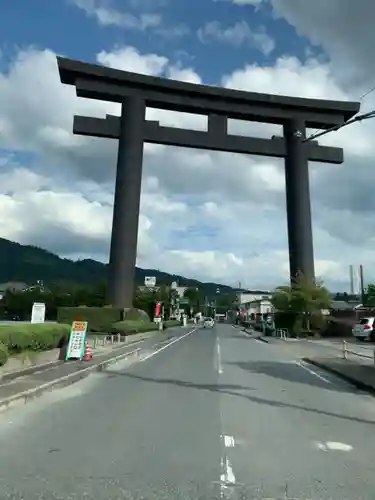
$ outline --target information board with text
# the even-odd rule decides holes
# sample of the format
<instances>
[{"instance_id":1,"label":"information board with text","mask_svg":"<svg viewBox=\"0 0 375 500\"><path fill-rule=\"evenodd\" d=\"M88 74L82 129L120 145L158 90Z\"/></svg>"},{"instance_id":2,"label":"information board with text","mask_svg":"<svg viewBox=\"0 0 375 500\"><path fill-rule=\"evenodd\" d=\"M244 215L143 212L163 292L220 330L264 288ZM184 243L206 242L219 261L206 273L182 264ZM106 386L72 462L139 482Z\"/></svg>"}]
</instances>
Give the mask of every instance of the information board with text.
<instances>
[{"instance_id":1,"label":"information board with text","mask_svg":"<svg viewBox=\"0 0 375 500\"><path fill-rule=\"evenodd\" d=\"M85 353L85 347L88 323L83 321L74 321L72 324L69 341L66 357L66 360L71 359L82 359Z\"/></svg>"}]
</instances>

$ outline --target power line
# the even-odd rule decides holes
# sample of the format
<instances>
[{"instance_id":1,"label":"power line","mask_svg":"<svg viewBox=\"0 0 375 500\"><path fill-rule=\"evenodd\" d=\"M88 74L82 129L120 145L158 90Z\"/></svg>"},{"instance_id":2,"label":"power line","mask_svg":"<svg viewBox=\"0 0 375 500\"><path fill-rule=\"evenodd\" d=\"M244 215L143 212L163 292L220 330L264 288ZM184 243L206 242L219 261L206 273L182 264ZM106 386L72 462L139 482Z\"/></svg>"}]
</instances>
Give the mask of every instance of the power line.
<instances>
[{"instance_id":1,"label":"power line","mask_svg":"<svg viewBox=\"0 0 375 500\"><path fill-rule=\"evenodd\" d=\"M374 86L371 88L361 96L359 100L362 101L362 99L363 99L373 92L374 90L375 92L375 86Z\"/></svg>"},{"instance_id":2,"label":"power line","mask_svg":"<svg viewBox=\"0 0 375 500\"><path fill-rule=\"evenodd\" d=\"M345 124L338 126L333 127L333 128L326 131L324 133L318 132L318 129L315 129L315 133L314 133L309 137L305 140L302 142L306 142L321 135L323 135L329 132L338 130L338 129L347 124L349 125L349 124L353 122L347 123L345 121ZM373 92L375 91L375 86L373 86L367 91L359 97L358 101L362 102L362 100ZM357 121L361 121L359 120L354 120ZM372 118L372 117L373 116L369 117Z\"/></svg>"},{"instance_id":3,"label":"power line","mask_svg":"<svg viewBox=\"0 0 375 500\"><path fill-rule=\"evenodd\" d=\"M348 120L342 124L338 125L335 126L326 130L322 131L319 132L310 136L302 141L302 142L306 142L310 141L327 134L331 132L339 130L344 127L352 124L358 122L375 117L375 110L370 111L370 112L358 115Z\"/></svg>"}]
</instances>

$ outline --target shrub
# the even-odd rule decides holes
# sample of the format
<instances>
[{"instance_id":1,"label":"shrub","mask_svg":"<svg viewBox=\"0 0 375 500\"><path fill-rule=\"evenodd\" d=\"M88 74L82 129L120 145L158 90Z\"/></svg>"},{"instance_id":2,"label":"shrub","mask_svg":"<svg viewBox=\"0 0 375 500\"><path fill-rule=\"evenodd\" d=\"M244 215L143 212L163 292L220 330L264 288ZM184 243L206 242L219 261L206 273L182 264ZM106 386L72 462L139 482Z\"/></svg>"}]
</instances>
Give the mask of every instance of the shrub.
<instances>
[{"instance_id":1,"label":"shrub","mask_svg":"<svg viewBox=\"0 0 375 500\"><path fill-rule=\"evenodd\" d=\"M328 317L326 320L326 325L324 329L322 329L321 334L322 337L348 337L352 336L353 321L348 320L335 318L333 317Z\"/></svg>"},{"instance_id":2,"label":"shrub","mask_svg":"<svg viewBox=\"0 0 375 500\"><path fill-rule=\"evenodd\" d=\"M298 315L294 312L290 311L277 311L274 315L275 328L278 329L286 329L290 331L293 331L295 327L296 320Z\"/></svg>"},{"instance_id":3,"label":"shrub","mask_svg":"<svg viewBox=\"0 0 375 500\"><path fill-rule=\"evenodd\" d=\"M166 328L170 328L178 326L181 326L181 322L178 320L168 320L164 322L165 329Z\"/></svg>"},{"instance_id":4,"label":"shrub","mask_svg":"<svg viewBox=\"0 0 375 500\"><path fill-rule=\"evenodd\" d=\"M1 366L5 365L8 359L9 355L7 346L1 342L0 343L0 366Z\"/></svg>"},{"instance_id":5,"label":"shrub","mask_svg":"<svg viewBox=\"0 0 375 500\"><path fill-rule=\"evenodd\" d=\"M123 320L124 310L120 308L106 307L60 307L58 310L58 323L62 323L71 325L75 320L88 322L88 332L101 332L110 333L111 326L115 323Z\"/></svg>"},{"instance_id":6,"label":"shrub","mask_svg":"<svg viewBox=\"0 0 375 500\"><path fill-rule=\"evenodd\" d=\"M150 322L150 319L148 314L144 311L140 309L133 308L126 311L125 311L124 315L123 320L138 321L143 321Z\"/></svg>"}]
</instances>

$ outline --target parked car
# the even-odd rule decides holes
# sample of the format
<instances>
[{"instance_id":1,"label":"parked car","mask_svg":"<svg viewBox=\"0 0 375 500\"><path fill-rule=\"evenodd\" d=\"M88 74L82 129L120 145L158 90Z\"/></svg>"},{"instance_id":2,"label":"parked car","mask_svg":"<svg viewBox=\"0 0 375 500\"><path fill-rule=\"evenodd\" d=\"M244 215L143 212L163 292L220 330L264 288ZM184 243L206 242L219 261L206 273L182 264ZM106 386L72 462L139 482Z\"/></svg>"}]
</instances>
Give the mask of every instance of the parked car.
<instances>
[{"instance_id":1,"label":"parked car","mask_svg":"<svg viewBox=\"0 0 375 500\"><path fill-rule=\"evenodd\" d=\"M205 318L204 321L204 325L203 323L204 328L212 328L214 325L214 320L211 318Z\"/></svg>"},{"instance_id":2,"label":"parked car","mask_svg":"<svg viewBox=\"0 0 375 500\"><path fill-rule=\"evenodd\" d=\"M352 333L355 338L362 341L367 340L375 340L375 317L365 317L367 318L362 318L353 326Z\"/></svg>"}]
</instances>

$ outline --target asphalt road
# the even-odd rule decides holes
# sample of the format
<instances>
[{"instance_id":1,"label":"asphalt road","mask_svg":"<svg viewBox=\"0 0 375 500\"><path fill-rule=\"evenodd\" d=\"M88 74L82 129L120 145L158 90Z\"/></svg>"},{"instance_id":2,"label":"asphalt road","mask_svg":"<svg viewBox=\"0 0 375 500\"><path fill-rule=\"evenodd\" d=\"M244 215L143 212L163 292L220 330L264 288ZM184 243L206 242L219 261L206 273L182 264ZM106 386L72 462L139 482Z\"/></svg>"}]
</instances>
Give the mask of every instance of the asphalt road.
<instances>
[{"instance_id":1,"label":"asphalt road","mask_svg":"<svg viewBox=\"0 0 375 500\"><path fill-rule=\"evenodd\" d=\"M0 415L0 484L1 498L36 500L71 499L115 500L120 499L167 500L291 498L319 500L373 500L375 488L375 439L372 435L375 422L375 400L332 376L300 364L286 350L256 341L228 325L217 325L213 330L201 330L173 339L173 343L145 348L136 364L124 361L69 388L56 391L33 402Z\"/></svg>"}]
</instances>

